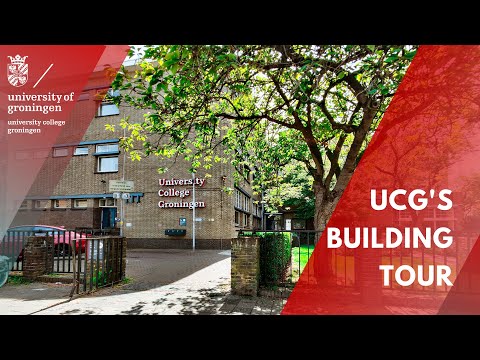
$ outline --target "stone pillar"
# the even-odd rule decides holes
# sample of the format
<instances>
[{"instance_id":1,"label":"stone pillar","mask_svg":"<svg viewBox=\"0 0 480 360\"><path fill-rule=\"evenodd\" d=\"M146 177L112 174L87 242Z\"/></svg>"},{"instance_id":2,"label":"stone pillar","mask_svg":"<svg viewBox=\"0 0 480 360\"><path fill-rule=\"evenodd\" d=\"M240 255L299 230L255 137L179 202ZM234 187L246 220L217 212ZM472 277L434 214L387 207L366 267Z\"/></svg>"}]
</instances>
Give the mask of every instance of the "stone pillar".
<instances>
[{"instance_id":1,"label":"stone pillar","mask_svg":"<svg viewBox=\"0 0 480 360\"><path fill-rule=\"evenodd\" d=\"M53 237L43 236L33 236L27 237L23 257L23 275L26 279L33 280L42 275L49 273L53 271Z\"/></svg>"},{"instance_id":2,"label":"stone pillar","mask_svg":"<svg viewBox=\"0 0 480 360\"><path fill-rule=\"evenodd\" d=\"M231 286L233 294L240 295L257 296L259 286L260 270L260 239L257 237L241 237L232 239L231 246Z\"/></svg>"}]
</instances>

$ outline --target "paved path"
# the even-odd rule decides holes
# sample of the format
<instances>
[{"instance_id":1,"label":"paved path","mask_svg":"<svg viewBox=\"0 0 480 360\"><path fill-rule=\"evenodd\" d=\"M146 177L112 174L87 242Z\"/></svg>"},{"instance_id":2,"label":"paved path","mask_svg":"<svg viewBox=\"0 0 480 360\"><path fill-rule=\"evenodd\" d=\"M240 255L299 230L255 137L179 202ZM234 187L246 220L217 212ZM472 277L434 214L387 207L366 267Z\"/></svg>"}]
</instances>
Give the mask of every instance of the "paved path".
<instances>
[{"instance_id":1,"label":"paved path","mask_svg":"<svg viewBox=\"0 0 480 360\"><path fill-rule=\"evenodd\" d=\"M71 285L57 284L31 283L32 284L15 285L7 284L0 288L0 315L23 315L30 314L69 299L69 294L71 289Z\"/></svg>"},{"instance_id":2,"label":"paved path","mask_svg":"<svg viewBox=\"0 0 480 360\"><path fill-rule=\"evenodd\" d=\"M279 314L286 300L276 299L240 297L230 295L230 255L229 251L207 250L198 250L194 252L187 250L132 250L128 252L127 276L132 279L131 283L100 290L89 295L76 298L69 302L63 303L70 290L70 286L48 285L36 283L28 285L8 285L0 290L0 313L29 314L35 312L39 314ZM41 288L46 290L34 290Z\"/></svg>"}]
</instances>

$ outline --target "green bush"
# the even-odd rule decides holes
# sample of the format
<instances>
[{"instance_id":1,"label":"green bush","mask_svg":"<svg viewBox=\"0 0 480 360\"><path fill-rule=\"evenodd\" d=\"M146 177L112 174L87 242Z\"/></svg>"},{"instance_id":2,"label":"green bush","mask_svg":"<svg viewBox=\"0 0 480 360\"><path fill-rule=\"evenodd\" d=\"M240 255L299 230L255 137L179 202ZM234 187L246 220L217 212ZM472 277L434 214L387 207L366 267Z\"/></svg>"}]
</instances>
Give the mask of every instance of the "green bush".
<instances>
[{"instance_id":1,"label":"green bush","mask_svg":"<svg viewBox=\"0 0 480 360\"><path fill-rule=\"evenodd\" d=\"M287 283L290 277L291 255L291 244L292 242L291 233L285 232L278 233L270 232L258 232L253 235L260 237L260 285L279 285Z\"/></svg>"}]
</instances>

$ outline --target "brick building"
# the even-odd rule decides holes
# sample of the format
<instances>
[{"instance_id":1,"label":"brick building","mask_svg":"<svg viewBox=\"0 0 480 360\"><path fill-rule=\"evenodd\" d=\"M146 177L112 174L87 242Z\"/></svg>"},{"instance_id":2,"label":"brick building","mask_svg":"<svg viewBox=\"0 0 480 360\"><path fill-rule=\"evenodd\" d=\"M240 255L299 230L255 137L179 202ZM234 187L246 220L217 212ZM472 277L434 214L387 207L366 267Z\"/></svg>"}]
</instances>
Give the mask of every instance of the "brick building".
<instances>
[{"instance_id":1,"label":"brick building","mask_svg":"<svg viewBox=\"0 0 480 360\"><path fill-rule=\"evenodd\" d=\"M121 227L121 208L124 212L123 230L130 247L149 248L190 248L192 244L192 203L193 193L192 174L188 171L190 164L179 158L173 166L171 161L162 162L155 155L133 163L119 146L119 139L124 133L118 125L113 133L105 129L106 124L118 124L125 115L142 120L143 114L138 110L126 107L117 108L114 104L102 101L81 142L59 142L51 149L44 149L41 155L47 160L21 207L12 225L29 224L33 223L60 226L70 229L79 228L109 229ZM236 237L239 228L261 228L262 207L253 195L250 185L251 177L234 184L232 164L214 163L209 171L199 170L195 181L195 226L196 244L198 248L230 248L230 238ZM110 180L133 180L134 187L129 199L116 199L114 192L109 189ZM99 93L108 89L92 86L80 95L79 108L95 106ZM54 179L57 166L67 160L61 179ZM165 165L170 169L165 174L159 175L156 169ZM56 183L54 189L46 194L45 190L50 182ZM232 188L234 192L225 192L224 188Z\"/></svg>"}]
</instances>

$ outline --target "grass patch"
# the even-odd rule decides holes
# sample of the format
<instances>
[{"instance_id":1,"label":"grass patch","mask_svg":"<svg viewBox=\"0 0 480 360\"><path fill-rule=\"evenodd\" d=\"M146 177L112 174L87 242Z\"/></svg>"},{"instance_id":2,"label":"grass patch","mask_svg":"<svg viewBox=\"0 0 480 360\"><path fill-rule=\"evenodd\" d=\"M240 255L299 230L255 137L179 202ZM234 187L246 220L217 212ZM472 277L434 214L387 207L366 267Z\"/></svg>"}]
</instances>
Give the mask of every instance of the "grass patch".
<instances>
[{"instance_id":1,"label":"grass patch","mask_svg":"<svg viewBox=\"0 0 480 360\"><path fill-rule=\"evenodd\" d=\"M299 277L306 265L310 256L312 255L315 245L311 244L312 245L300 245L300 247L292 247L292 277L295 282Z\"/></svg>"},{"instance_id":2,"label":"grass patch","mask_svg":"<svg viewBox=\"0 0 480 360\"><path fill-rule=\"evenodd\" d=\"M45 275L52 278L57 278L64 277L64 275L63 274L55 273L52 273Z\"/></svg>"},{"instance_id":3,"label":"grass patch","mask_svg":"<svg viewBox=\"0 0 480 360\"><path fill-rule=\"evenodd\" d=\"M121 283L124 284L128 284L132 282L133 280L132 278L126 277L122 279Z\"/></svg>"},{"instance_id":4,"label":"grass patch","mask_svg":"<svg viewBox=\"0 0 480 360\"><path fill-rule=\"evenodd\" d=\"M26 285L32 283L32 281L26 279L22 276L14 275L8 277L7 284L16 285Z\"/></svg>"}]
</instances>

